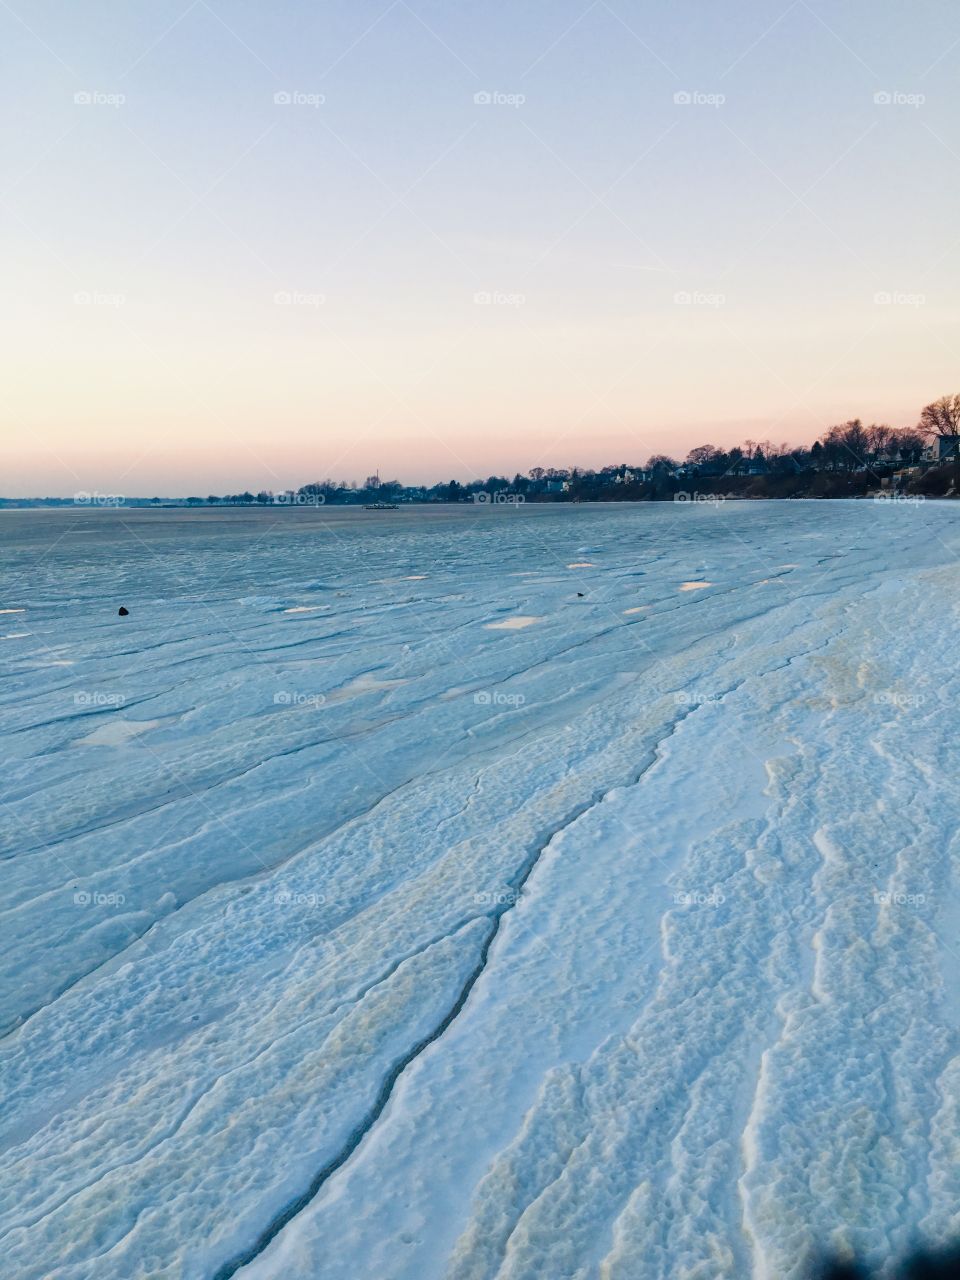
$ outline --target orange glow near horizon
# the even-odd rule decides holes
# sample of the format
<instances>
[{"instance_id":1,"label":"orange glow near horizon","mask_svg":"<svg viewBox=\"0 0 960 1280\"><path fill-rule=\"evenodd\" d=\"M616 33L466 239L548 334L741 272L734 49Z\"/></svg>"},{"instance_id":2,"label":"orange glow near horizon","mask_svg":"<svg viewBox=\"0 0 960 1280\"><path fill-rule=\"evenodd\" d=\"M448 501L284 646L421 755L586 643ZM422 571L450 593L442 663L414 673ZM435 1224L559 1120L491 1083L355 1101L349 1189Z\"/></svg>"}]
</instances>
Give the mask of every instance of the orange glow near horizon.
<instances>
[{"instance_id":1,"label":"orange glow near horizon","mask_svg":"<svg viewBox=\"0 0 960 1280\"><path fill-rule=\"evenodd\" d=\"M219 22L208 6L87 7L43 0L43 37L0 13L16 47L6 86L17 124L1 142L0 232L6 252L0 331L5 360L0 439L0 496L69 495L79 490L173 496L295 487L317 478L362 481L368 474L426 483L556 467L641 464L655 452L681 457L699 443L808 443L849 417L911 427L923 405L957 387L955 157L948 150L960 97L933 13L904 26L844 11L833 33L803 4L770 18L769 4L660 6L644 16L639 44L607 6L434 7L428 25L403 4L379 12L340 0L311 16L242 6ZM927 68L905 96L879 92L866 66Z\"/></svg>"},{"instance_id":2,"label":"orange glow near horizon","mask_svg":"<svg viewBox=\"0 0 960 1280\"><path fill-rule=\"evenodd\" d=\"M695 344L664 319L664 336L651 342L652 322L633 338L626 332L586 352L588 334L539 334L524 328L470 334L458 347L443 333L417 340L366 335L366 351L382 372L374 377L321 333L298 334L295 355L281 344L205 352L163 349L162 362L136 346L112 316L85 358L61 362L56 379L44 380L24 362L7 388L7 430L3 448L4 495L69 494L81 488L145 496L288 488L322 477L360 481L374 472L410 483L483 477L550 466L640 464L656 452L682 457L694 445L709 442L725 448L749 439L808 444L832 422L854 417L912 426L923 403L942 391L941 351L889 332L875 334L871 351L820 384L811 397L783 389L786 360L771 349L776 338L754 335L749 345L723 328ZM828 343L812 333L807 344L791 341L789 386L804 387L829 358ZM913 356L912 392L903 392L905 350ZM640 354L627 376L622 372L634 346ZM764 366L763 350L780 371L775 378ZM683 368L695 363L698 377L688 381Z\"/></svg>"}]
</instances>

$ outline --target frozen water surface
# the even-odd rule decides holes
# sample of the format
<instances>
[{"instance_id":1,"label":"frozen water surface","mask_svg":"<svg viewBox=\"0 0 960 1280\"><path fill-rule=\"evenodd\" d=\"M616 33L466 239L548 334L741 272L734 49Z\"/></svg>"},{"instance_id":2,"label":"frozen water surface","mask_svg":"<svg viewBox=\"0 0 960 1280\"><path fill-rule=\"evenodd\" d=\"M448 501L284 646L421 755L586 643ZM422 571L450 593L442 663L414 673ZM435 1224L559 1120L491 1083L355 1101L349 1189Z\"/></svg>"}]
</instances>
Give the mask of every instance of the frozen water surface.
<instances>
[{"instance_id":1,"label":"frozen water surface","mask_svg":"<svg viewBox=\"0 0 960 1280\"><path fill-rule=\"evenodd\" d=\"M800 1277L816 1243L853 1247L877 1262L919 1237L938 1242L960 1234L960 1134L957 667L959 507L948 503L801 503L356 510L0 512L4 567L0 607L16 613L2 649L3 836L0 1241L6 1277L67 1280L252 1280Z\"/></svg>"}]
</instances>

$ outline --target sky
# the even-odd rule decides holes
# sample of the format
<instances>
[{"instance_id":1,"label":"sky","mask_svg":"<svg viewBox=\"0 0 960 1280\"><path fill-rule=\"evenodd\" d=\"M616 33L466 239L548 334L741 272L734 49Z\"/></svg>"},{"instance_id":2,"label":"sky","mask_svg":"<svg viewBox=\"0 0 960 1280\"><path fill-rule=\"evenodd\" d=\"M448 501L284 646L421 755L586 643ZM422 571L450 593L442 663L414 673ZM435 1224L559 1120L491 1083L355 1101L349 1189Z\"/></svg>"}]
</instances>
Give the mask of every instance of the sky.
<instances>
[{"instance_id":1,"label":"sky","mask_svg":"<svg viewBox=\"0 0 960 1280\"><path fill-rule=\"evenodd\" d=\"M203 495L381 474L413 484L543 467L596 466L746 439L804 443L848 417L913 426L923 403L959 389L960 11L954 0L659 0L489 0L483 5L421 0L3 0L0 4L0 230L5 268L1 281L0 495Z\"/></svg>"}]
</instances>

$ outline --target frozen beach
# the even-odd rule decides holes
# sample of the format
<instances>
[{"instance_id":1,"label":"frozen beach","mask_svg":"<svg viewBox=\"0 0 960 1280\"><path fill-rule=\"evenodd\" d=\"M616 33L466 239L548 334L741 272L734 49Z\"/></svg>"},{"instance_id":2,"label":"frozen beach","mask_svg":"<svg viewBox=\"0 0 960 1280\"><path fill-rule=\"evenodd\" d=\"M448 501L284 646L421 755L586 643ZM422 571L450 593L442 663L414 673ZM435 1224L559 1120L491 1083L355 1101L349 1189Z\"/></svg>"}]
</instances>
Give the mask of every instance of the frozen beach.
<instances>
[{"instance_id":1,"label":"frozen beach","mask_svg":"<svg viewBox=\"0 0 960 1280\"><path fill-rule=\"evenodd\" d=\"M960 747L957 740L960 504L871 501L317 510L0 511L3 911L0 995L0 1257L10 1280L710 1280L801 1280L817 1247L853 1249L876 1264L920 1239L935 1243L960 1237Z\"/></svg>"}]
</instances>

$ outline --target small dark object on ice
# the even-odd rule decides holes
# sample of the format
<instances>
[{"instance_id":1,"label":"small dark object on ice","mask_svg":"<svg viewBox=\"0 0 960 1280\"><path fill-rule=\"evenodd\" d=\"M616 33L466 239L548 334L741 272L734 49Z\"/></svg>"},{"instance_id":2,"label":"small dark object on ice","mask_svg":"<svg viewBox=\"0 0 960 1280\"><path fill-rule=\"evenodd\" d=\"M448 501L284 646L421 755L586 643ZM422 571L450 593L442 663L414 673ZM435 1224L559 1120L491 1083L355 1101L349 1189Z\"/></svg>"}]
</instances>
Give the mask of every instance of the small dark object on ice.
<instances>
[{"instance_id":1,"label":"small dark object on ice","mask_svg":"<svg viewBox=\"0 0 960 1280\"><path fill-rule=\"evenodd\" d=\"M580 592L577 592L577 596L580 598L584 598L584 593Z\"/></svg>"},{"instance_id":2,"label":"small dark object on ice","mask_svg":"<svg viewBox=\"0 0 960 1280\"><path fill-rule=\"evenodd\" d=\"M129 611L123 606L121 606L118 611L118 616L124 617L127 616Z\"/></svg>"}]
</instances>

